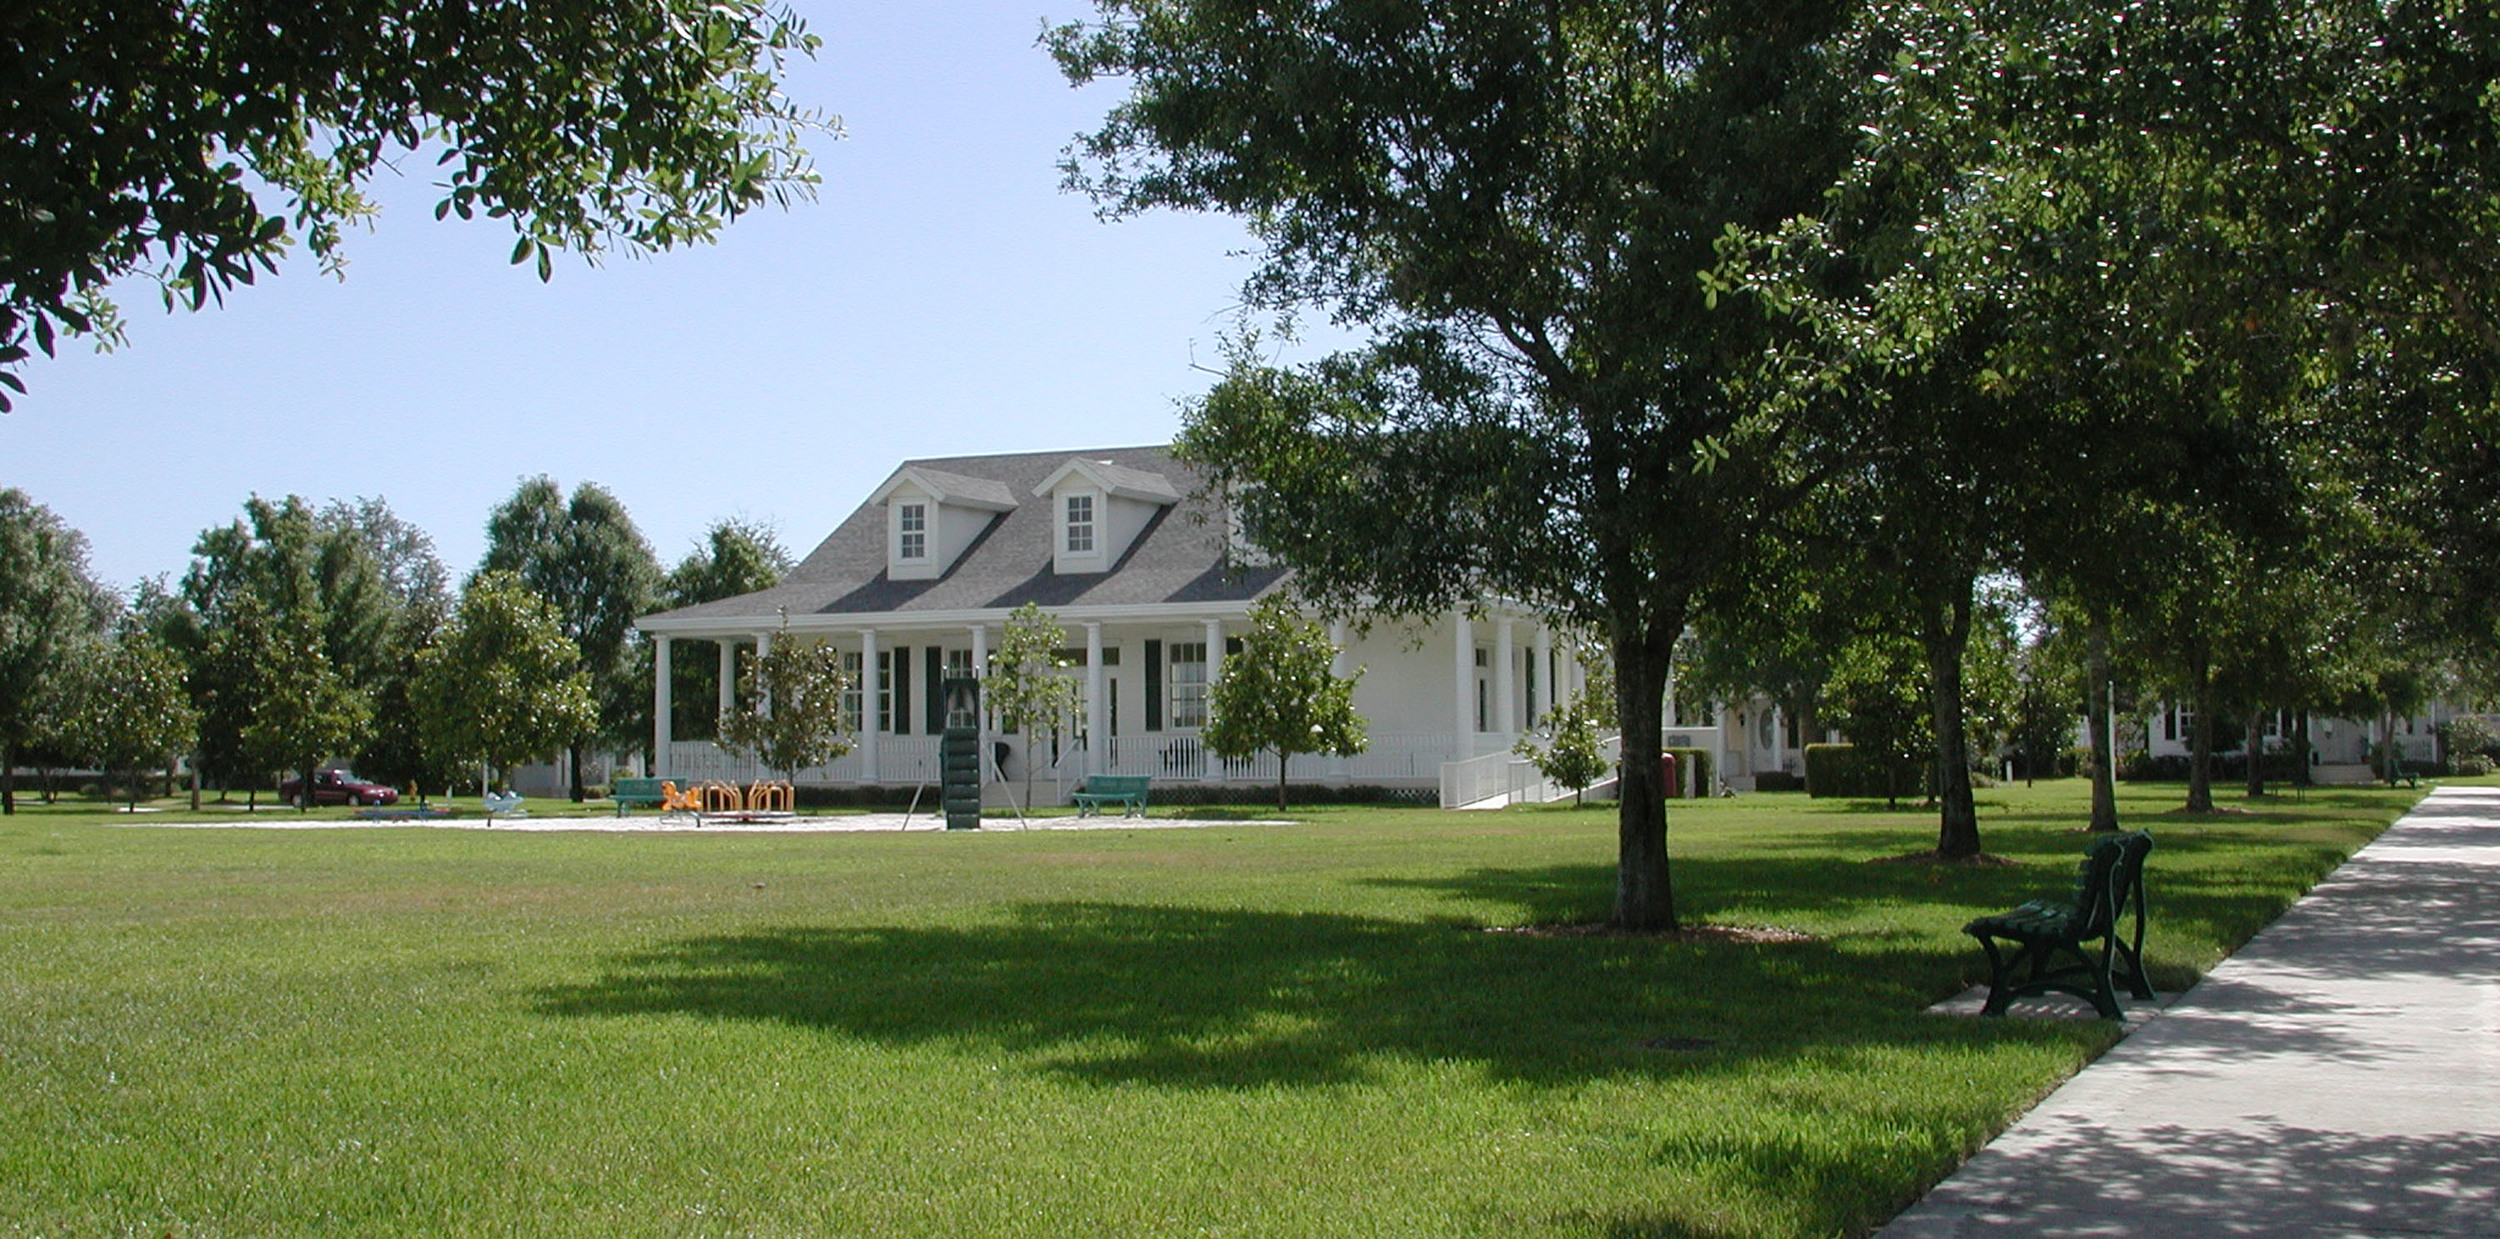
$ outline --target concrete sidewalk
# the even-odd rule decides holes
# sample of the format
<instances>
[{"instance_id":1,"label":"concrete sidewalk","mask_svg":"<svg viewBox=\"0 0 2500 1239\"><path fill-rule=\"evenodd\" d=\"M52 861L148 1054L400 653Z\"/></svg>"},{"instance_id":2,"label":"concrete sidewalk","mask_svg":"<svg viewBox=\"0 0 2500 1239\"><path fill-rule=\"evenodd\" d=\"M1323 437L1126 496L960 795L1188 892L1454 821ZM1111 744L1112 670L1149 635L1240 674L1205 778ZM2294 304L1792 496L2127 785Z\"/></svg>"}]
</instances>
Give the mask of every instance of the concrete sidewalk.
<instances>
[{"instance_id":1,"label":"concrete sidewalk","mask_svg":"<svg viewBox=\"0 0 2500 1239\"><path fill-rule=\"evenodd\" d=\"M2500 788L2438 789L2151 1023L2113 1047L1883 1230L1878 1239L1939 1239L1969 1236L2500 1236Z\"/></svg>"}]
</instances>

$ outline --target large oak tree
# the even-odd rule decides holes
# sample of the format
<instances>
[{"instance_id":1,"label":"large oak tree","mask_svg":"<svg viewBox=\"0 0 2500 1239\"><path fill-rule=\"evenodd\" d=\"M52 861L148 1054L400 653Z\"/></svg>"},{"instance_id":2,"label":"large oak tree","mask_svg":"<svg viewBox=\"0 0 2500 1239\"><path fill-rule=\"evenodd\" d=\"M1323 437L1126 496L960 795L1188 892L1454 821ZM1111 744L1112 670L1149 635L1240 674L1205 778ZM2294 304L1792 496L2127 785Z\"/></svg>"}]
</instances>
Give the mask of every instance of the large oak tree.
<instances>
[{"instance_id":1,"label":"large oak tree","mask_svg":"<svg viewBox=\"0 0 2500 1239\"><path fill-rule=\"evenodd\" d=\"M1659 760L1664 682L1695 591L1742 553L1761 520L1813 487L1799 446L1828 441L1812 424L1823 403L1756 381L1783 326L1750 307L1713 304L1699 277L1731 223L1764 229L1816 205L1847 159L1849 69L1831 54L1848 6L1821 0L1640 5L1574 0L1527 3L1101 0L1099 21L1058 29L1049 42L1071 79L1126 78L1128 95L1073 153L1071 176L1115 215L1170 207L1243 216L1265 247L1249 291L1255 304L1315 308L1373 331L1371 345L1298 371L1271 370L1248 356L1190 415L1183 449L1233 490L1263 542L1297 570L1302 590L1333 609L1421 615L1492 593L1517 598L1603 634L1616 667L1624 773L1614 922L1637 930L1675 927Z\"/></svg>"},{"instance_id":2,"label":"large oak tree","mask_svg":"<svg viewBox=\"0 0 2500 1239\"><path fill-rule=\"evenodd\" d=\"M270 270L297 239L335 272L344 228L374 213L364 190L379 169L409 162L442 170L439 215L484 213L512 224L515 263L533 260L544 279L554 250L647 252L711 238L726 220L814 183L800 136L821 122L779 93L784 56L816 47L792 11L761 0L312 0L276 5L249 0L15 0L0 9L0 316L0 387L24 390L12 370L61 333L119 335L107 285L140 274L195 308Z\"/></svg>"}]
</instances>

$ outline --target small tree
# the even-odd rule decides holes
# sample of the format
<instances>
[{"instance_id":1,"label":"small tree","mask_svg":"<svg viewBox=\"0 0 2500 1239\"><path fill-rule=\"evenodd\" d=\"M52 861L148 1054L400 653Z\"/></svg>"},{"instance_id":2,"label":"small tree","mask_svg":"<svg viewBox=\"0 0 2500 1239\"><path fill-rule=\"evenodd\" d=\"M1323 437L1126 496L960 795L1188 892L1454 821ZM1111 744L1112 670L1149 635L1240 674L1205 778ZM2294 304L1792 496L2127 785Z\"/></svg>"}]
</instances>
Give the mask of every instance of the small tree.
<instances>
[{"instance_id":1,"label":"small tree","mask_svg":"<svg viewBox=\"0 0 2500 1239\"><path fill-rule=\"evenodd\" d=\"M1860 759L1876 763L1885 773L1887 802L1896 803L1905 782L1934 751L1923 654L1916 644L1905 639L1869 637L1851 643L1836 660L1833 679L1826 687L1827 717L1847 735Z\"/></svg>"},{"instance_id":2,"label":"small tree","mask_svg":"<svg viewBox=\"0 0 2500 1239\"><path fill-rule=\"evenodd\" d=\"M1585 788L1602 777L1608 768L1601 749L1597 715L1584 695L1550 709L1537 725L1536 732L1521 738L1514 750L1534 763L1545 777L1574 790L1575 809L1581 805Z\"/></svg>"},{"instance_id":3,"label":"small tree","mask_svg":"<svg viewBox=\"0 0 2500 1239\"><path fill-rule=\"evenodd\" d=\"M1218 756L1237 761L1267 750L1278 754L1278 809L1287 809L1287 767L1292 753L1322 753L1351 757L1367 747L1364 724L1351 705L1356 678L1339 679L1330 670L1338 650L1319 625L1298 616L1281 598L1271 597L1252 609L1250 631L1243 637L1241 654L1225 659L1223 674L1209 693L1210 720L1201 738Z\"/></svg>"},{"instance_id":4,"label":"small tree","mask_svg":"<svg viewBox=\"0 0 2500 1239\"><path fill-rule=\"evenodd\" d=\"M838 650L824 641L791 639L785 615L780 636L766 653L742 652L756 696L751 707L721 715L719 742L730 751L754 757L762 767L794 780L798 770L838 758L852 749L842 701L851 684Z\"/></svg>"},{"instance_id":5,"label":"small tree","mask_svg":"<svg viewBox=\"0 0 2500 1239\"><path fill-rule=\"evenodd\" d=\"M160 640L133 625L124 627L82 675L65 727L70 748L109 773L118 770L127 776L128 804L135 810L142 771L194 746L198 719L189 702L180 661Z\"/></svg>"},{"instance_id":6,"label":"small tree","mask_svg":"<svg viewBox=\"0 0 2500 1239\"><path fill-rule=\"evenodd\" d=\"M2500 738L2488 723L2479 718L2469 716L2453 719L2444 725L2443 738L2451 767L2456 774L2470 776L2488 773L2492 766L2491 752L2500 746Z\"/></svg>"},{"instance_id":7,"label":"small tree","mask_svg":"<svg viewBox=\"0 0 2500 1239\"><path fill-rule=\"evenodd\" d=\"M983 688L989 705L1005 720L1020 728L1026 735L1025 804L1030 805L1041 729L1046 726L1056 732L1062 719L1077 708L1082 686L1064 673L1065 662L1060 653L1067 640L1063 625L1029 601L1009 614L999 650L994 654Z\"/></svg>"},{"instance_id":8,"label":"small tree","mask_svg":"<svg viewBox=\"0 0 2500 1239\"><path fill-rule=\"evenodd\" d=\"M251 719L242 733L243 749L266 763L296 774L300 779L297 807L308 812L314 801L315 775L320 762L331 756L352 751L362 741L371 721L371 706L329 659L322 640L318 614L300 605L268 625L268 659L251 670Z\"/></svg>"},{"instance_id":9,"label":"small tree","mask_svg":"<svg viewBox=\"0 0 2500 1239\"><path fill-rule=\"evenodd\" d=\"M589 728L596 716L588 677L578 666L578 654L549 607L514 574L492 570L473 579L440 642L420 653L417 700L421 741L428 759L444 767L482 761L501 771L536 754L552 752Z\"/></svg>"}]
</instances>

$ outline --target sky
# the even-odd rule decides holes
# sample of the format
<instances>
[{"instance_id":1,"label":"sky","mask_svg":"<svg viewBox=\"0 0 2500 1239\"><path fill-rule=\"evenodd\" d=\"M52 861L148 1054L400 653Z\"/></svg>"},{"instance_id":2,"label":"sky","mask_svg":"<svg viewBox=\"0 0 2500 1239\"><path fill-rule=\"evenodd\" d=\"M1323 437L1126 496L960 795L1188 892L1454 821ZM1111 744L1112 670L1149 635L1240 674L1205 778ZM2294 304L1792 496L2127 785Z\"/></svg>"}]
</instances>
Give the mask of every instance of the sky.
<instances>
[{"instance_id":1,"label":"sky","mask_svg":"<svg viewBox=\"0 0 2500 1239\"><path fill-rule=\"evenodd\" d=\"M455 576L478 564L487 513L529 475L603 485L621 497L664 565L676 563L723 517L763 522L803 556L907 458L1161 443L1178 431L1178 401L1204 391L1234 321L1252 242L1235 220L1169 213L1104 223L1086 197L1060 189L1061 150L1119 99L1119 82L1072 89L1035 41L1043 25L1087 15L1081 0L916 0L912 4L801 2L796 6L825 44L813 61L794 61L786 88L795 102L841 116L847 137L810 143L823 183L816 201L746 215L712 245L590 267L560 255L552 283L508 261L514 235L499 221L435 221L431 162L413 159L374 187L385 208L372 231L349 234L345 280L329 279L301 252L218 308L167 313L151 284L120 288L129 344L102 356L75 339L21 371L30 391L0 422L0 486L18 486L88 536L94 574L115 587L183 570L200 531L235 520L250 494L327 500L376 495L429 533Z\"/></svg>"}]
</instances>

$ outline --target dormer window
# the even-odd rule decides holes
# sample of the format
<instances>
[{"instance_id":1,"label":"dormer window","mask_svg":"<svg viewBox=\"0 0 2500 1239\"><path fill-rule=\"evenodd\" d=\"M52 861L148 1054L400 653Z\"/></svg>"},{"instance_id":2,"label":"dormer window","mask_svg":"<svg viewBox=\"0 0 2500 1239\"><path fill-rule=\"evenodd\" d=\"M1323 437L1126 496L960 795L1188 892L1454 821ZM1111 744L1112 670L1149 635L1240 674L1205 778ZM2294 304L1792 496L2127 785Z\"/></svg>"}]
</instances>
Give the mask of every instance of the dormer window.
<instances>
[{"instance_id":1,"label":"dormer window","mask_svg":"<svg viewBox=\"0 0 2500 1239\"><path fill-rule=\"evenodd\" d=\"M898 535L897 558L904 561L924 561L927 557L927 509L924 503L904 503L898 507Z\"/></svg>"},{"instance_id":2,"label":"dormer window","mask_svg":"<svg viewBox=\"0 0 2500 1239\"><path fill-rule=\"evenodd\" d=\"M968 477L907 464L871 496L871 503L886 505L888 571L895 580L935 580L945 575L973 542L1003 514L1017 506L1008 487L994 480Z\"/></svg>"},{"instance_id":3,"label":"dormer window","mask_svg":"<svg viewBox=\"0 0 2500 1239\"><path fill-rule=\"evenodd\" d=\"M1065 500L1065 551L1072 555L1091 555L1095 548L1095 519L1094 496L1089 494L1069 495Z\"/></svg>"},{"instance_id":4,"label":"dormer window","mask_svg":"<svg viewBox=\"0 0 2500 1239\"><path fill-rule=\"evenodd\" d=\"M1100 460L1078 458L1069 460L1031 490L1034 496L1048 499L1055 526L1051 543L1054 572L1061 574L1100 574L1111 570L1164 511L1180 502L1179 493L1164 476Z\"/></svg>"}]
</instances>

